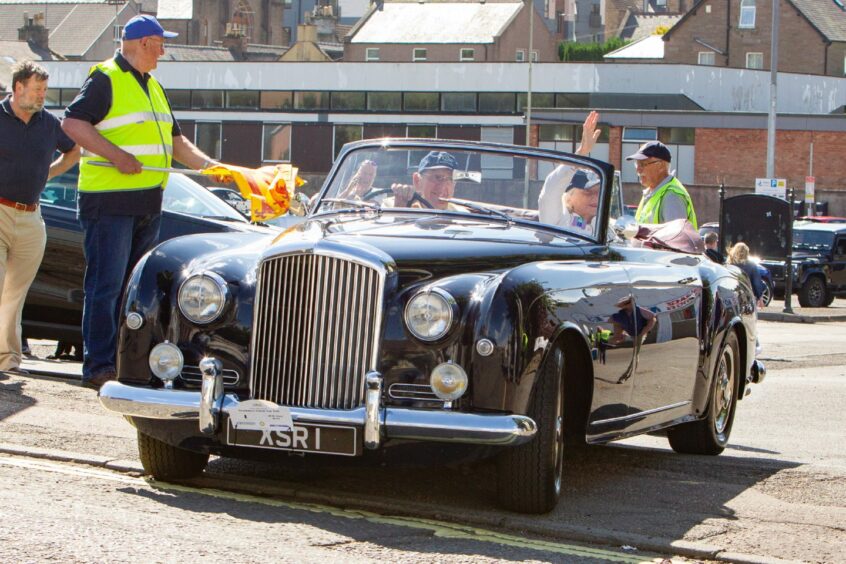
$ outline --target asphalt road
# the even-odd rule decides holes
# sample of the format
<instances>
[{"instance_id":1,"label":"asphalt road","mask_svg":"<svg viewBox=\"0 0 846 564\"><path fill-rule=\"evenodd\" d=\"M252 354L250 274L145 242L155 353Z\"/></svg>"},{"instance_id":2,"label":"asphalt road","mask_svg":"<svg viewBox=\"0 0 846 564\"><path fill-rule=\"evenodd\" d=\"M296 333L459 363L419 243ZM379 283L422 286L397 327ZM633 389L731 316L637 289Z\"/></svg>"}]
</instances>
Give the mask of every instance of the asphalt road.
<instances>
[{"instance_id":1,"label":"asphalt road","mask_svg":"<svg viewBox=\"0 0 846 564\"><path fill-rule=\"evenodd\" d=\"M280 464L213 459L204 478L188 484L196 489L139 495L152 506L126 508L138 517L111 524L108 511L98 518L104 526L122 528L130 537L135 530L154 531L159 511L165 518L191 520L205 512L201 500L188 509L180 498L210 490L234 490L277 500L319 504L328 513L353 508L385 516L463 524L527 539L544 537L569 548L575 541L610 551L604 555L645 555L643 551L737 561L766 561L770 559L838 563L846 552L846 454L842 447L846 416L841 407L846 365L846 323L789 324L761 322L762 357L769 368L768 379L741 402L729 448L719 457L682 456L672 453L663 437L640 437L607 447L593 447L570 455L566 469L564 499L550 516L528 517L500 511L493 505L494 475L490 463L432 465L409 456L399 463L327 460L319 467L296 456ZM61 467L71 466L73 458L122 471L138 469L133 430L121 417L101 409L92 391L80 387L70 378L0 376L0 450L13 454L2 459L33 462L22 454L44 454ZM351 561L359 558L459 561L462 554L503 560L580 561L594 557L532 547L529 552L499 553L505 548L441 546L436 553L395 545L378 536L366 541L399 552L349 552ZM56 525L41 515L51 496L51 487L33 485L33 496L7 494L0 508L23 507L19 519L48 527ZM45 479L64 499L76 491L61 480L41 477L60 473L0 462L0 480L26 488ZM135 498L107 482L93 486L95 494L111 496L103 507L122 507ZM9 541L22 533L17 526L9 533L0 533L0 558L20 560L21 552L7 552ZM344 550L330 553L312 552L304 560L345 556ZM269 517L246 519L253 526L261 526ZM319 521L315 526L321 531L337 526ZM78 371L78 365L61 364L56 367ZM299 537L295 528L281 535ZM147 523L137 530L127 523ZM279 551L278 558L285 561L290 555ZM323 540L302 546L324 546ZM620 551L624 545L639 552Z\"/></svg>"}]
</instances>

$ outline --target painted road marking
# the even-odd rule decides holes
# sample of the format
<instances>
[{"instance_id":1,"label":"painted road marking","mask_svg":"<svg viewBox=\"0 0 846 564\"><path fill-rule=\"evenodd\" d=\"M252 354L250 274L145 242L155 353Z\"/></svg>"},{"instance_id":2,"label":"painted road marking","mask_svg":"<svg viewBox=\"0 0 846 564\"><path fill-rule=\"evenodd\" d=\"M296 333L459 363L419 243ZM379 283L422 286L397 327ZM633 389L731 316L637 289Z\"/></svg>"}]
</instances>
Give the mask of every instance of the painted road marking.
<instances>
[{"instance_id":1,"label":"painted road marking","mask_svg":"<svg viewBox=\"0 0 846 564\"><path fill-rule=\"evenodd\" d=\"M248 494L229 492L223 490L198 488L157 481L150 478L133 477L106 470L87 468L49 461L26 459L0 454L0 464L73 476L128 484L143 488L201 495L221 499L323 514L350 519L362 519L368 522L428 531L439 537L480 542L554 553L576 557L635 564L654 562L662 562L663 558L649 558L608 550L550 541L534 540L489 530L428 519L382 515L366 511L342 509L325 505L284 501L259 497Z\"/></svg>"}]
</instances>

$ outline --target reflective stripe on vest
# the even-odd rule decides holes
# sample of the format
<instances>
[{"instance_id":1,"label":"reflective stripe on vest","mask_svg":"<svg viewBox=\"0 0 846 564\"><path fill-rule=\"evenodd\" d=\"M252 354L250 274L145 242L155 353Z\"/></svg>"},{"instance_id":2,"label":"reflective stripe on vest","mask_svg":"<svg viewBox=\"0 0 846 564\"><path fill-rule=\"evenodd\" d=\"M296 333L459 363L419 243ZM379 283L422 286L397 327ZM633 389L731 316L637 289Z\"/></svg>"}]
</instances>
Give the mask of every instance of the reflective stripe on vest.
<instances>
[{"instance_id":1,"label":"reflective stripe on vest","mask_svg":"<svg viewBox=\"0 0 846 564\"><path fill-rule=\"evenodd\" d=\"M125 72L111 59L92 67L91 72L100 71L109 78L112 90L112 104L106 116L95 127L102 136L125 151L133 155L145 166L166 168L171 166L173 150L172 128L173 122L171 110L163 90L154 77L150 76L147 83L148 93L144 91L132 72ZM140 174L124 175L115 167L94 166L89 163L96 161L106 162L106 159L84 150L80 163L79 190L83 192L108 192L156 188L163 188L167 181L167 173L144 170Z\"/></svg>"},{"instance_id":2,"label":"reflective stripe on vest","mask_svg":"<svg viewBox=\"0 0 846 564\"><path fill-rule=\"evenodd\" d=\"M688 192L676 177L672 177L671 181L662 186L646 201L642 198L640 203L636 212L636 222L644 224L653 223L661 223L661 211L663 199L667 192L671 192L681 198L685 204L686 209L687 219L695 229L698 229L697 220L691 199Z\"/></svg>"}]
</instances>

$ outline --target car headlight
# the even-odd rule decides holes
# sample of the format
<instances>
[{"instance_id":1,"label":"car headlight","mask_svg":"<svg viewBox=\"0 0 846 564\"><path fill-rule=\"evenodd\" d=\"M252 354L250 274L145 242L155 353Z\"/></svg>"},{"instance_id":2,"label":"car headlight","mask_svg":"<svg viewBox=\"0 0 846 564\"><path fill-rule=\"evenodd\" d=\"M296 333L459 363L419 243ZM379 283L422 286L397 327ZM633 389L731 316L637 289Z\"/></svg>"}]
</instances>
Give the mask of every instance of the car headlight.
<instances>
[{"instance_id":1,"label":"car headlight","mask_svg":"<svg viewBox=\"0 0 846 564\"><path fill-rule=\"evenodd\" d=\"M406 325L411 333L419 339L426 341L435 341L443 337L451 328L455 315L456 303L453 297L446 291L436 288L432 288L420 292L410 299L405 309L404 316Z\"/></svg>"},{"instance_id":2,"label":"car headlight","mask_svg":"<svg viewBox=\"0 0 846 564\"><path fill-rule=\"evenodd\" d=\"M148 357L149 366L154 375L163 381L166 388L171 388L173 380L181 374L184 362L183 355L177 346L167 341L154 346Z\"/></svg>"},{"instance_id":3,"label":"car headlight","mask_svg":"<svg viewBox=\"0 0 846 564\"><path fill-rule=\"evenodd\" d=\"M191 276L181 285L178 295L178 306L183 315L194 323L205 324L212 322L221 315L228 297L228 290L225 281L215 273L208 272Z\"/></svg>"}]
</instances>

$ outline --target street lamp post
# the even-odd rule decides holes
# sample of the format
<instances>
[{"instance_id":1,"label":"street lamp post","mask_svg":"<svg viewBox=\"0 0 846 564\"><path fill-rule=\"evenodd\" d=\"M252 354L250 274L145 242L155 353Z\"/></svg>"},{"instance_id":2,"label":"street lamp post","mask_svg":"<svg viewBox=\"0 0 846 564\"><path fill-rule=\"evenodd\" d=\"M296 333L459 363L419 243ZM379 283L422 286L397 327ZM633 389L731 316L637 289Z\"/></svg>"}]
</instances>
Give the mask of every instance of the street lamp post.
<instances>
[{"instance_id":1,"label":"street lamp post","mask_svg":"<svg viewBox=\"0 0 846 564\"><path fill-rule=\"evenodd\" d=\"M532 59L533 43L533 33L534 11L533 0L526 0L526 5L528 9L529 25L528 54L528 67L527 88L526 111L525 145L529 147L531 140L531 119L532 97L532 73L533 63ZM529 181L530 173L528 158L525 164L524 181L523 208L528 207L529 191Z\"/></svg>"},{"instance_id":2,"label":"street lamp post","mask_svg":"<svg viewBox=\"0 0 846 564\"><path fill-rule=\"evenodd\" d=\"M770 78L771 76L770 90L770 104L768 118L766 173L767 178L775 178L774 165L775 146L776 136L775 132L776 124L777 86L778 50L779 24L779 12L780 0L772 0L772 7L771 57L770 63L771 69Z\"/></svg>"}]
</instances>

